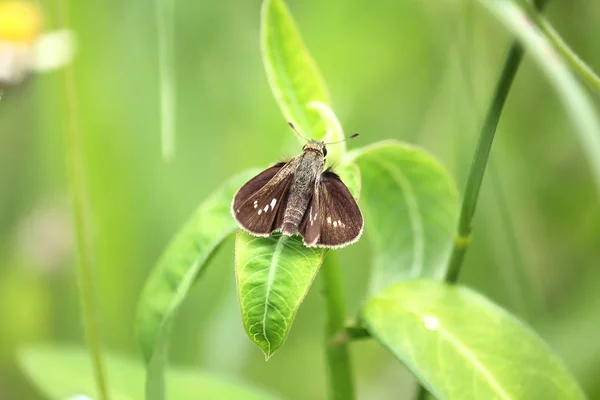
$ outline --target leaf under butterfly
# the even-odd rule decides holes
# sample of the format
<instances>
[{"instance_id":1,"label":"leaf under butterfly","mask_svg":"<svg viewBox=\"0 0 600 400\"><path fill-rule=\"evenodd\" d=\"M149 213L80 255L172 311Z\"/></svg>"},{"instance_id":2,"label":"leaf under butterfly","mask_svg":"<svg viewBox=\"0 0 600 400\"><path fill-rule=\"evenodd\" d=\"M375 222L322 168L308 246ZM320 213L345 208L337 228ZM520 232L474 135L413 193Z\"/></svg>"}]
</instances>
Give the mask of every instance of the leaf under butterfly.
<instances>
[{"instance_id":1,"label":"leaf under butterfly","mask_svg":"<svg viewBox=\"0 0 600 400\"><path fill-rule=\"evenodd\" d=\"M261 348L267 359L282 345L286 338L298 308L305 296L323 260L325 253L324 249L306 248L299 236L288 237L278 233L266 238L253 236L243 231L239 231L236 242L236 277L243 324L250 339Z\"/></svg>"},{"instance_id":2,"label":"leaf under butterfly","mask_svg":"<svg viewBox=\"0 0 600 400\"><path fill-rule=\"evenodd\" d=\"M452 243L458 217L458 195L454 182L441 164L427 152L397 141L387 141L359 149L348 154L347 158L354 161L359 166L362 180L361 208L365 217L365 230L373 247L374 262L371 284L372 293L397 281L422 277L442 278L446 267L446 262Z\"/></svg>"},{"instance_id":3,"label":"leaf under butterfly","mask_svg":"<svg viewBox=\"0 0 600 400\"><path fill-rule=\"evenodd\" d=\"M256 237L240 230L237 236L235 261L237 288L244 328L249 337L264 353L267 359L283 344L288 334L297 311L312 283L327 251L320 248L308 248L304 246L300 236L289 237L277 233L267 237ZM360 190L360 174L354 164L335 169L356 198Z\"/></svg>"},{"instance_id":4,"label":"leaf under butterfly","mask_svg":"<svg viewBox=\"0 0 600 400\"><path fill-rule=\"evenodd\" d=\"M481 295L469 289L432 280L417 280L397 283L383 290L368 300L363 311L364 320L372 336L395 355L404 365L412 371L423 385L439 400L499 399L503 400L522 399L585 399L584 395L571 375L538 335L516 318Z\"/></svg>"}]
</instances>

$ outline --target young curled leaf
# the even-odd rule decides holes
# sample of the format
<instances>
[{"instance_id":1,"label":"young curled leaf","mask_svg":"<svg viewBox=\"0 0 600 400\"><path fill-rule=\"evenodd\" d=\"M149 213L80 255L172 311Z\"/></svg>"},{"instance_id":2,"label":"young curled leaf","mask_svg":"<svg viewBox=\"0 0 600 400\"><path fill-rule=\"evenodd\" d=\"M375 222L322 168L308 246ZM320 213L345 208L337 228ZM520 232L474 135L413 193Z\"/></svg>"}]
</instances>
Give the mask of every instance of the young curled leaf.
<instances>
[{"instance_id":1,"label":"young curled leaf","mask_svg":"<svg viewBox=\"0 0 600 400\"><path fill-rule=\"evenodd\" d=\"M324 122L326 126L326 134L322 140L327 143L330 142L340 142L328 147L328 158L329 162L335 164L341 161L342 156L346 153L346 142L344 141L344 132L342 127L334 112L330 106L320 101L314 101L308 104L310 109L317 111Z\"/></svg>"},{"instance_id":2,"label":"young curled leaf","mask_svg":"<svg viewBox=\"0 0 600 400\"><path fill-rule=\"evenodd\" d=\"M290 121L306 136L312 139L321 140L325 137L327 130L326 124L317 111L309 107L310 103L316 101L329 105L330 101L326 86L316 64L309 53L290 13L283 0L265 0L262 5L261 28L261 42L262 56L268 80L275 97L285 118Z\"/></svg>"}]
</instances>

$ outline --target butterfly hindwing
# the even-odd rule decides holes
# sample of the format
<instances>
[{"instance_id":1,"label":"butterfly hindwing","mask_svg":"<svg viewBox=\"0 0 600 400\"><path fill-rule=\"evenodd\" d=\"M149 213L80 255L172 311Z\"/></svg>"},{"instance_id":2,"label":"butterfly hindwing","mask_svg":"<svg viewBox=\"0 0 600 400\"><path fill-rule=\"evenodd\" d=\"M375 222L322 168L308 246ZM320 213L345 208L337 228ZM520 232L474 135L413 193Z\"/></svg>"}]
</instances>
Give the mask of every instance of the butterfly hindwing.
<instances>
[{"instance_id":1,"label":"butterfly hindwing","mask_svg":"<svg viewBox=\"0 0 600 400\"><path fill-rule=\"evenodd\" d=\"M332 172L326 171L321 176L320 181L316 184L315 192L300 227L300 232L307 246L334 248L342 247L355 242L360 238L363 228L363 218L357 203L348 189L338 176Z\"/></svg>"},{"instance_id":2,"label":"butterfly hindwing","mask_svg":"<svg viewBox=\"0 0 600 400\"><path fill-rule=\"evenodd\" d=\"M277 225L277 221L284 218L277 218L278 214L283 214L293 176L293 170L285 167L286 163L279 163L265 170L252 179L239 189L234 198L232 205L232 213L242 228L254 235L261 236L268 236L272 232L280 228Z\"/></svg>"}]
</instances>

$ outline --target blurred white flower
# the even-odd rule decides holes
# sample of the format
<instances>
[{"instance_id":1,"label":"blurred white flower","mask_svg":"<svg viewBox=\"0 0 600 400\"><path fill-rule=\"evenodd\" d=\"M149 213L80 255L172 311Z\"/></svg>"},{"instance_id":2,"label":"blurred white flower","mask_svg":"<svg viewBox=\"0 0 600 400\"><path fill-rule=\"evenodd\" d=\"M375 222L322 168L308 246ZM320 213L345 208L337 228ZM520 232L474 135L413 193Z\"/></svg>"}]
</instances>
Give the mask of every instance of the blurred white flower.
<instances>
[{"instance_id":1,"label":"blurred white flower","mask_svg":"<svg viewBox=\"0 0 600 400\"><path fill-rule=\"evenodd\" d=\"M19 225L17 233L17 244L20 254L28 261L28 265L40 272L52 274L63 268L68 263L73 251L73 236L68 205L67 201L46 201L36 206L32 213L23 219Z\"/></svg>"},{"instance_id":2,"label":"blurred white flower","mask_svg":"<svg viewBox=\"0 0 600 400\"><path fill-rule=\"evenodd\" d=\"M21 0L0 1L0 85L15 85L21 83L31 72L41 72L53 70L65 66L72 60L75 47L75 41L72 32L64 30L58 31L44 31L42 14L38 4L31 1Z\"/></svg>"}]
</instances>

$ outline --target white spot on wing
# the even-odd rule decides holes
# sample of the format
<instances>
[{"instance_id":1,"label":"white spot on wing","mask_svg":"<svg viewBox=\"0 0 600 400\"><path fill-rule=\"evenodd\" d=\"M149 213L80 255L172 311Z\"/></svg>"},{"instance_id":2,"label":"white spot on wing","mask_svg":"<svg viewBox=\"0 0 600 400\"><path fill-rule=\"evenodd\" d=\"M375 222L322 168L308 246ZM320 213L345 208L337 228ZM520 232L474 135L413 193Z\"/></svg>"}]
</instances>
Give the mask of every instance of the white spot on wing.
<instances>
[{"instance_id":1,"label":"white spot on wing","mask_svg":"<svg viewBox=\"0 0 600 400\"><path fill-rule=\"evenodd\" d=\"M334 221L333 224L334 227L337 227L338 224L337 221Z\"/></svg>"},{"instance_id":2,"label":"white spot on wing","mask_svg":"<svg viewBox=\"0 0 600 400\"><path fill-rule=\"evenodd\" d=\"M433 316L428 316L426 315L422 317L422 318L425 328L431 331L436 331L439 327L440 323L439 319Z\"/></svg>"},{"instance_id":3,"label":"white spot on wing","mask_svg":"<svg viewBox=\"0 0 600 400\"><path fill-rule=\"evenodd\" d=\"M271 208L271 210L273 210L275 205L276 205L277 201L275 198L273 199L272 200L270 204Z\"/></svg>"},{"instance_id":4,"label":"white spot on wing","mask_svg":"<svg viewBox=\"0 0 600 400\"><path fill-rule=\"evenodd\" d=\"M253 204L254 208L256 209L258 207L257 200L255 200Z\"/></svg>"},{"instance_id":5,"label":"white spot on wing","mask_svg":"<svg viewBox=\"0 0 600 400\"><path fill-rule=\"evenodd\" d=\"M267 212L269 208L269 205L266 205L264 208L264 212Z\"/></svg>"},{"instance_id":6,"label":"white spot on wing","mask_svg":"<svg viewBox=\"0 0 600 400\"><path fill-rule=\"evenodd\" d=\"M261 215L262 211L262 209L259 209L258 211L258 215Z\"/></svg>"},{"instance_id":7,"label":"white spot on wing","mask_svg":"<svg viewBox=\"0 0 600 400\"><path fill-rule=\"evenodd\" d=\"M331 218L332 217L327 217L327 223L330 224L332 223Z\"/></svg>"}]
</instances>

